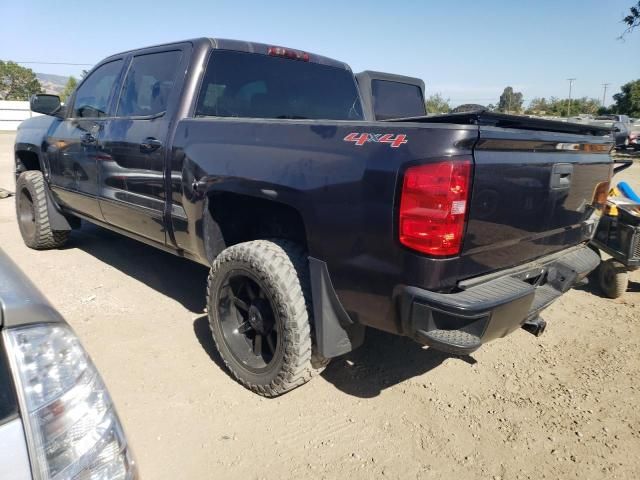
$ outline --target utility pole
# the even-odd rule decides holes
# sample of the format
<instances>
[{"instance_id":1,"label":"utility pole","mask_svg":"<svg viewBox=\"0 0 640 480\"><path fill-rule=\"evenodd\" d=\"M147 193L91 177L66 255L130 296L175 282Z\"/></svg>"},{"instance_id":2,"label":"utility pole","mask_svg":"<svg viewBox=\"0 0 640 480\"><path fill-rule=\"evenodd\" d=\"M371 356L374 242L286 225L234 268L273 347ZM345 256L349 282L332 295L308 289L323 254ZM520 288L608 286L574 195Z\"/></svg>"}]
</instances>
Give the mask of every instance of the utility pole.
<instances>
[{"instance_id":1,"label":"utility pole","mask_svg":"<svg viewBox=\"0 0 640 480\"><path fill-rule=\"evenodd\" d=\"M567 79L569 82L569 95L568 104L567 117L571 116L570 115L571 103L571 98L572 88L573 82L577 79L575 78L569 78Z\"/></svg>"},{"instance_id":2,"label":"utility pole","mask_svg":"<svg viewBox=\"0 0 640 480\"><path fill-rule=\"evenodd\" d=\"M603 92L602 105L604 107L606 107L605 102L606 97L606 93L607 89L610 84L611 83L604 83L602 84L603 88Z\"/></svg>"}]
</instances>

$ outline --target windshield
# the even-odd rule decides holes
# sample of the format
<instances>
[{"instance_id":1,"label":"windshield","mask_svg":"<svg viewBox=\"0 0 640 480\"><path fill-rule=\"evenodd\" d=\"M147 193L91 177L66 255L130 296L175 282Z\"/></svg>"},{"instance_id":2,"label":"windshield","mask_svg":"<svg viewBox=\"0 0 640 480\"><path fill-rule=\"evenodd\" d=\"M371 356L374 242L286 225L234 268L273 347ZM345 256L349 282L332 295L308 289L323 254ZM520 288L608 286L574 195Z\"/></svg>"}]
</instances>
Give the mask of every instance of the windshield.
<instances>
[{"instance_id":1,"label":"windshield","mask_svg":"<svg viewBox=\"0 0 640 480\"><path fill-rule=\"evenodd\" d=\"M361 120L363 116L358 91L351 71L314 63L258 54L221 50L215 50L211 55L200 92L196 110L196 116L242 117L282 119L314 119Z\"/></svg>"}]
</instances>

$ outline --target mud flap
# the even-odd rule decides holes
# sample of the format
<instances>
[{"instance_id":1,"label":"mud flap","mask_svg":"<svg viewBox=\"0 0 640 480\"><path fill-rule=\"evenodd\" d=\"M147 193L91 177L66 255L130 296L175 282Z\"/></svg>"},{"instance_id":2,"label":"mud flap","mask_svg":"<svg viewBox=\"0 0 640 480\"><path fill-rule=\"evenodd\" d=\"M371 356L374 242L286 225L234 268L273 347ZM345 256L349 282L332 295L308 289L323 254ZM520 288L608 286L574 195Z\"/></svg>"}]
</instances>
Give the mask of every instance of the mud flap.
<instances>
[{"instance_id":1,"label":"mud flap","mask_svg":"<svg viewBox=\"0 0 640 480\"><path fill-rule=\"evenodd\" d=\"M69 231L73 228L79 228L79 221L77 227L74 221L67 218L64 214L60 212L48 186L45 181L45 189L47 200L47 207L49 222L52 230L61 231Z\"/></svg>"},{"instance_id":2,"label":"mud flap","mask_svg":"<svg viewBox=\"0 0 640 480\"><path fill-rule=\"evenodd\" d=\"M326 263L309 256L309 261L313 306L315 336L319 353L326 358L332 358L349 352L360 346L364 340L365 327L354 322L343 308L332 285Z\"/></svg>"}]
</instances>

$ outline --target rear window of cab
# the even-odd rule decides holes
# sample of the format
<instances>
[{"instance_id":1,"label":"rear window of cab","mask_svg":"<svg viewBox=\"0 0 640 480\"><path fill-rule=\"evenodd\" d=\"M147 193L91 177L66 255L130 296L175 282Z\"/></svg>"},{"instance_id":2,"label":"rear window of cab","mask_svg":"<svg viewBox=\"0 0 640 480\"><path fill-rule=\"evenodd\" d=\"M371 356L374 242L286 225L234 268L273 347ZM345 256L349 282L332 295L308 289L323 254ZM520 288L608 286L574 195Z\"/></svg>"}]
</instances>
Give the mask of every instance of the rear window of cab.
<instances>
[{"instance_id":1,"label":"rear window of cab","mask_svg":"<svg viewBox=\"0 0 640 480\"><path fill-rule=\"evenodd\" d=\"M214 49L208 63L196 106L196 116L235 117L277 119L307 119L362 120L363 114L358 90L352 73L348 70L315 63L259 54Z\"/></svg>"}]
</instances>

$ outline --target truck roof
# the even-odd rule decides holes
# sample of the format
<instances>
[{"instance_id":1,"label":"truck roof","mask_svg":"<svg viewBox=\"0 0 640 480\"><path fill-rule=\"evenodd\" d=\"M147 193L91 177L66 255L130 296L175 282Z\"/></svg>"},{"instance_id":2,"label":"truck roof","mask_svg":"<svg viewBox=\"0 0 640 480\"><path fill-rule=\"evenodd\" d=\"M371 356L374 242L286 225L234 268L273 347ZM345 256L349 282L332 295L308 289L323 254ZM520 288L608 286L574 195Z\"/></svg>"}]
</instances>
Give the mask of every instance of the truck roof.
<instances>
[{"instance_id":1,"label":"truck roof","mask_svg":"<svg viewBox=\"0 0 640 480\"><path fill-rule=\"evenodd\" d=\"M236 51L250 53L255 53L267 55L270 47L279 47L299 51L301 50L279 45L230 39L205 37L184 40L148 46L117 53L112 55L100 62L101 63L113 57L129 54L142 50L185 43L191 43L202 48L207 48ZM347 70L351 70L348 64L331 58L305 51L303 53L308 53L310 62L321 64Z\"/></svg>"}]
</instances>

